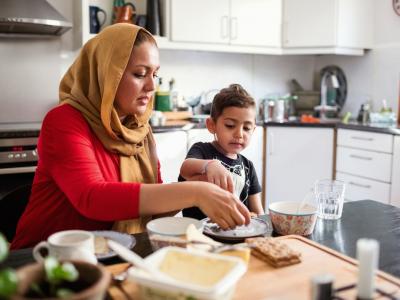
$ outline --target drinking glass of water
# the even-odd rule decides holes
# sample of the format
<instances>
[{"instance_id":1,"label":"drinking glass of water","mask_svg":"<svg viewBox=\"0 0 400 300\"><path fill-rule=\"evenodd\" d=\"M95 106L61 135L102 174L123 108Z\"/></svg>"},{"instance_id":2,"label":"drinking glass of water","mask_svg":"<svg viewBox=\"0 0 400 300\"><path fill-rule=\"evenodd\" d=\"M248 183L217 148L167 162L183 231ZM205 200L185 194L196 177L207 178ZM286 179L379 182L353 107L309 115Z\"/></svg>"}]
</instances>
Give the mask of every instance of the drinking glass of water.
<instances>
[{"instance_id":1,"label":"drinking glass of water","mask_svg":"<svg viewBox=\"0 0 400 300\"><path fill-rule=\"evenodd\" d=\"M341 181L327 179L318 180L315 184L314 191L318 204L318 217L324 219L333 220L340 219L342 214L344 198L345 190L345 183Z\"/></svg>"}]
</instances>

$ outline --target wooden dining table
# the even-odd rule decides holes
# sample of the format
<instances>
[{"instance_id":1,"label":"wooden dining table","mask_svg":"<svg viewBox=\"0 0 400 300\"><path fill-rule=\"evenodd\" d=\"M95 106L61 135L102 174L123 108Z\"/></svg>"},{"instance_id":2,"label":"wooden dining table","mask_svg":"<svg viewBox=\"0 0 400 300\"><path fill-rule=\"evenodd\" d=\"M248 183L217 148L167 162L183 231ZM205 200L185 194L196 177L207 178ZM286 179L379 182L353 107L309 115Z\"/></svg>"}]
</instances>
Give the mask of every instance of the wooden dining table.
<instances>
[{"instance_id":1,"label":"wooden dining table","mask_svg":"<svg viewBox=\"0 0 400 300\"><path fill-rule=\"evenodd\" d=\"M318 219L313 233L306 238L315 244L318 243L327 249L331 249L351 258L356 258L356 241L360 238L369 238L378 240L380 244L379 269L391 275L395 278L400 277L400 208L370 200L360 200L362 201L348 202L344 204L342 219L336 220L326 220ZM33 262L32 248L11 251L9 256L3 265L15 268ZM108 299L136 299L137 289L135 285L128 286L115 284L110 287L108 295ZM140 255L141 257L145 257L153 252L148 237L147 233L134 234L136 241L133 251ZM117 274L125 270L129 265L125 263L118 257L115 257L102 261L113 274ZM263 218L268 221L270 218L266 214ZM276 236L273 232L268 235Z\"/></svg>"}]
</instances>

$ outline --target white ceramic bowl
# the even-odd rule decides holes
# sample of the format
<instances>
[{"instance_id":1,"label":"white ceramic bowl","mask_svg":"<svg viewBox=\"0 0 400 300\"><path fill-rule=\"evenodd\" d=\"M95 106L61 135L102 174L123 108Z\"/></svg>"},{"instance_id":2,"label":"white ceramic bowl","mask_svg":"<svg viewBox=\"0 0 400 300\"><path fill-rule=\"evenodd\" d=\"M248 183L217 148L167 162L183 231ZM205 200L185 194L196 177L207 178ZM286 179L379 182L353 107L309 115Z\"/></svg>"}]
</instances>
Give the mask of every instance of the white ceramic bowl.
<instances>
[{"instance_id":1,"label":"white ceramic bowl","mask_svg":"<svg viewBox=\"0 0 400 300\"><path fill-rule=\"evenodd\" d=\"M146 227L153 250L156 250L163 247L168 246L186 246L181 243L185 240L187 227L192 223L198 230L202 231L204 226L202 221L196 219L184 217L164 217L153 220L148 223Z\"/></svg>"},{"instance_id":2,"label":"white ceramic bowl","mask_svg":"<svg viewBox=\"0 0 400 300\"><path fill-rule=\"evenodd\" d=\"M282 235L295 234L305 236L309 235L313 232L315 225L317 217L317 207L309 204L306 204L298 210L300 203L298 202L281 201L283 202L276 202L269 205L269 209L271 221L274 231Z\"/></svg>"}]
</instances>

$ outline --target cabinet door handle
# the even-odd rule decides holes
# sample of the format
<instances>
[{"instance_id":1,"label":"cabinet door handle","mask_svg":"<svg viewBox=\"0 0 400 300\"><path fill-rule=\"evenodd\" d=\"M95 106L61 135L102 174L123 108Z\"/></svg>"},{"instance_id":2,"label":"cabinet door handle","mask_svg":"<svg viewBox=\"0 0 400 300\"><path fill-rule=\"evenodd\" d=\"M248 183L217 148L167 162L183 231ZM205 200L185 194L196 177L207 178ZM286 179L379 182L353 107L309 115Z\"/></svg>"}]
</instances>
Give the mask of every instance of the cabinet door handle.
<instances>
[{"instance_id":1,"label":"cabinet door handle","mask_svg":"<svg viewBox=\"0 0 400 300\"><path fill-rule=\"evenodd\" d=\"M370 189L371 187L371 185L366 185L357 183L350 181L349 184L352 185L359 187Z\"/></svg>"},{"instance_id":2,"label":"cabinet door handle","mask_svg":"<svg viewBox=\"0 0 400 300\"><path fill-rule=\"evenodd\" d=\"M373 138L369 138L357 136L351 136L351 139L366 141L372 141L375 139Z\"/></svg>"},{"instance_id":3,"label":"cabinet door handle","mask_svg":"<svg viewBox=\"0 0 400 300\"><path fill-rule=\"evenodd\" d=\"M226 38L228 37L228 23L229 19L228 16L222 16L221 19L221 38L225 39Z\"/></svg>"},{"instance_id":4,"label":"cabinet door handle","mask_svg":"<svg viewBox=\"0 0 400 300\"><path fill-rule=\"evenodd\" d=\"M238 28L238 22L236 17L232 17L231 20L231 27L230 25L231 33L231 37L230 35L231 40L233 40L237 39L238 32L237 34Z\"/></svg>"},{"instance_id":5,"label":"cabinet door handle","mask_svg":"<svg viewBox=\"0 0 400 300\"><path fill-rule=\"evenodd\" d=\"M368 160L369 161L373 159L372 157L368 157L357 155L351 154L350 157L364 160Z\"/></svg>"}]
</instances>

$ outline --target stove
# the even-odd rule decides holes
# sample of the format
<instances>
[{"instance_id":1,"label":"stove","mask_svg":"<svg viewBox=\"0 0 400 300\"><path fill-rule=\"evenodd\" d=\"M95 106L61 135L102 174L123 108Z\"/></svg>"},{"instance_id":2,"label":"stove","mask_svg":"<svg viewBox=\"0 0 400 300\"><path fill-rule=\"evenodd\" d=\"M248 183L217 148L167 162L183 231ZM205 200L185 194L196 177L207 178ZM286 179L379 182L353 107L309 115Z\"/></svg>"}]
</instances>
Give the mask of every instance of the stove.
<instances>
[{"instance_id":1,"label":"stove","mask_svg":"<svg viewBox=\"0 0 400 300\"><path fill-rule=\"evenodd\" d=\"M37 143L41 125L40 123L4 123L0 125L0 175L5 174L34 173L36 169L38 159L37 152Z\"/></svg>"}]
</instances>

